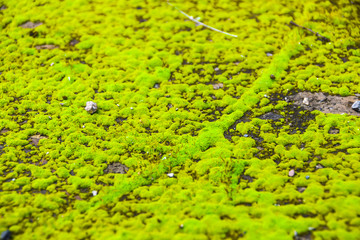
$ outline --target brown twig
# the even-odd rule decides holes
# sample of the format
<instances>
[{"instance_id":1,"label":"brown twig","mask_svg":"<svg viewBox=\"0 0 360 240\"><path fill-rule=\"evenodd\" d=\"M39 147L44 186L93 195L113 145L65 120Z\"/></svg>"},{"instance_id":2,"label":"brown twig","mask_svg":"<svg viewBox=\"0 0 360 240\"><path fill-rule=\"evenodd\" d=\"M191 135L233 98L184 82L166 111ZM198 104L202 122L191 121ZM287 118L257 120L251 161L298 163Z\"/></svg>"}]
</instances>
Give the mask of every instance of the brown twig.
<instances>
[{"instance_id":1,"label":"brown twig","mask_svg":"<svg viewBox=\"0 0 360 240\"><path fill-rule=\"evenodd\" d=\"M307 28L303 26L301 26L292 21L290 21L290 25L291 24L297 27L301 28L310 32L314 34L318 37L324 41L329 42L330 42L330 39L321 35L317 32L316 32L309 28Z\"/></svg>"}]
</instances>

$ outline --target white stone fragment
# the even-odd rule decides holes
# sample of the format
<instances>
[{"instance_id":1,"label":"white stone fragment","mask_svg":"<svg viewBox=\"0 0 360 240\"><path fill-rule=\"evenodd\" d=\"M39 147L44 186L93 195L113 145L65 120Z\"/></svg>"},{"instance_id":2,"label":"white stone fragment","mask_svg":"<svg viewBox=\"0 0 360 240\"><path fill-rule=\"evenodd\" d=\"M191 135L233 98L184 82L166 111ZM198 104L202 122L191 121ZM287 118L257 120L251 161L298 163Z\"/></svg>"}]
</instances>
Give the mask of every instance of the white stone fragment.
<instances>
[{"instance_id":1,"label":"white stone fragment","mask_svg":"<svg viewBox=\"0 0 360 240\"><path fill-rule=\"evenodd\" d=\"M288 175L291 177L293 177L295 175L295 171L293 169L289 171Z\"/></svg>"},{"instance_id":2,"label":"white stone fragment","mask_svg":"<svg viewBox=\"0 0 360 240\"><path fill-rule=\"evenodd\" d=\"M91 114L95 113L96 112L98 107L97 108L97 104L91 101L87 101L89 102L86 102L86 105L85 110Z\"/></svg>"},{"instance_id":3,"label":"white stone fragment","mask_svg":"<svg viewBox=\"0 0 360 240\"><path fill-rule=\"evenodd\" d=\"M92 190L92 195L95 196L97 195L97 191L95 189L93 192Z\"/></svg>"},{"instance_id":4,"label":"white stone fragment","mask_svg":"<svg viewBox=\"0 0 360 240\"><path fill-rule=\"evenodd\" d=\"M54 62L53 62L49 65L52 66L54 65Z\"/></svg>"},{"instance_id":5,"label":"white stone fragment","mask_svg":"<svg viewBox=\"0 0 360 240\"><path fill-rule=\"evenodd\" d=\"M174 177L174 173L168 173L167 176L171 178Z\"/></svg>"},{"instance_id":6,"label":"white stone fragment","mask_svg":"<svg viewBox=\"0 0 360 240\"><path fill-rule=\"evenodd\" d=\"M309 99L308 98L304 98L303 100L303 104L308 105L309 105Z\"/></svg>"}]
</instances>

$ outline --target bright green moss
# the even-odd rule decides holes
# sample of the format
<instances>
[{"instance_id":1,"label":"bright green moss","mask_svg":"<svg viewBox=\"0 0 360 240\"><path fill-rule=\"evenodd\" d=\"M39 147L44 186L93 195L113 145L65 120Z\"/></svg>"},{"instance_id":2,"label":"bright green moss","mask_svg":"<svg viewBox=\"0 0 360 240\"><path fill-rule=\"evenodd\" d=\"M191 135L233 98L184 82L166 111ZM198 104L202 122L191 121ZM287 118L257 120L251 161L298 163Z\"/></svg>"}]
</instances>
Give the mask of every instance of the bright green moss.
<instances>
[{"instance_id":1,"label":"bright green moss","mask_svg":"<svg viewBox=\"0 0 360 240\"><path fill-rule=\"evenodd\" d=\"M41 4L7 1L2 11L1 30L0 99L0 155L1 186L4 191L0 193L0 232L10 228L16 238L114 238L114 232L123 239L167 239L170 235L175 239L239 238L258 239L293 239L295 230L298 234L308 234L310 226L314 228L312 237L351 239L358 233L357 226L358 186L359 121L353 116L316 113L316 119L311 121L304 115L289 116L288 103L277 100L276 94L288 96L291 90L319 91L346 96L357 93L358 49L356 43L359 34L356 7L342 0L336 6L330 2L304 3L242 1L238 3L225 1L215 4L208 2L171 3L185 12L218 29L239 35L235 38L206 28L198 27L170 5L154 1L133 1L103 2L100 8L95 2L73 1ZM126 174L106 173L113 163L121 163L130 168ZM302 28L290 25L291 20L331 39L330 44ZM91 100L98 104L98 111L90 116L84 109L85 103ZM262 115L269 112L280 114L284 117L275 121L258 119ZM36 134L48 137L39 142L37 147L29 145L29 138ZM25 29L19 25L28 21L44 23L32 29ZM36 50L35 46L53 44L60 48ZM214 83L224 83L222 88L214 90ZM288 177L290 169L295 169L295 176ZM340 133L329 134L336 128Z\"/></svg>"}]
</instances>

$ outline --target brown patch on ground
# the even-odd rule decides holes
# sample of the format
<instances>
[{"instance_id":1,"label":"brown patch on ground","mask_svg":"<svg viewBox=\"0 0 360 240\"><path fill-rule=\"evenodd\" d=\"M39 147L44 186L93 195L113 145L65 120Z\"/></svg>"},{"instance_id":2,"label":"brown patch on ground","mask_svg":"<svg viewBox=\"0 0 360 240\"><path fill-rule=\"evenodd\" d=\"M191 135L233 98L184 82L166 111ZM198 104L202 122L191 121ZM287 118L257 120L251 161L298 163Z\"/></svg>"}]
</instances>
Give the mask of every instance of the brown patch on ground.
<instances>
[{"instance_id":1,"label":"brown patch on ground","mask_svg":"<svg viewBox=\"0 0 360 240\"><path fill-rule=\"evenodd\" d=\"M216 84L212 84L214 90L219 90L217 89L223 88L223 83L214 83Z\"/></svg>"},{"instance_id":2,"label":"brown patch on ground","mask_svg":"<svg viewBox=\"0 0 360 240\"><path fill-rule=\"evenodd\" d=\"M0 134L3 134L9 131L9 130L4 128L4 130L3 128L0 132Z\"/></svg>"},{"instance_id":3,"label":"brown patch on ground","mask_svg":"<svg viewBox=\"0 0 360 240\"><path fill-rule=\"evenodd\" d=\"M109 165L108 166L104 171L104 173L115 173L126 174L129 169L128 167L120 163L113 163Z\"/></svg>"},{"instance_id":4,"label":"brown patch on ground","mask_svg":"<svg viewBox=\"0 0 360 240\"><path fill-rule=\"evenodd\" d=\"M55 45L51 45L45 44L47 45L39 45L35 47L37 50L48 49L54 49L59 47Z\"/></svg>"},{"instance_id":5,"label":"brown patch on ground","mask_svg":"<svg viewBox=\"0 0 360 240\"><path fill-rule=\"evenodd\" d=\"M79 200L84 200L78 195L74 197L76 198L74 199Z\"/></svg>"},{"instance_id":6,"label":"brown patch on ground","mask_svg":"<svg viewBox=\"0 0 360 240\"><path fill-rule=\"evenodd\" d=\"M42 139L46 139L47 137L39 135L35 135L31 136L28 140L32 142L30 144L34 145L32 146L37 146L40 140Z\"/></svg>"},{"instance_id":7,"label":"brown patch on ground","mask_svg":"<svg viewBox=\"0 0 360 240\"><path fill-rule=\"evenodd\" d=\"M36 22L34 23L30 21L29 21L21 25L18 25L23 28L30 28L32 29L37 27L43 24L44 23L38 22Z\"/></svg>"},{"instance_id":8,"label":"brown patch on ground","mask_svg":"<svg viewBox=\"0 0 360 240\"><path fill-rule=\"evenodd\" d=\"M354 96L343 97L339 96L333 96L329 95L327 96L321 92L316 93L306 92L300 92L296 94L288 97L290 101L294 101L294 105L300 106L309 111L318 110L324 113L342 114L343 113L356 116L360 116L360 114L351 108L351 107L354 102L359 100L358 97Z\"/></svg>"}]
</instances>

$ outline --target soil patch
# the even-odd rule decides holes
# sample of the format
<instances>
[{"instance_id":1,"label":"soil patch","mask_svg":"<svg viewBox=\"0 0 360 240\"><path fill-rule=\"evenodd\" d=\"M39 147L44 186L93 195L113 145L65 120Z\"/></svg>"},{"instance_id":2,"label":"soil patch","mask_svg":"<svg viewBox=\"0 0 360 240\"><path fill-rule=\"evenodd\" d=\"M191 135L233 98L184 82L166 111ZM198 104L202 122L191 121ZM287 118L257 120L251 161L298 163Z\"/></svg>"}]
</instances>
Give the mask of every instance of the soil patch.
<instances>
[{"instance_id":1,"label":"soil patch","mask_svg":"<svg viewBox=\"0 0 360 240\"><path fill-rule=\"evenodd\" d=\"M54 49L59 47L55 45L51 45L45 44L47 45L39 45L35 47L37 50L47 49L51 49L49 50Z\"/></svg>"},{"instance_id":2,"label":"soil patch","mask_svg":"<svg viewBox=\"0 0 360 240\"><path fill-rule=\"evenodd\" d=\"M37 27L43 24L42 22L36 22L34 23L30 21L29 21L21 25L18 25L23 28L28 28L32 29Z\"/></svg>"},{"instance_id":3,"label":"soil patch","mask_svg":"<svg viewBox=\"0 0 360 240\"><path fill-rule=\"evenodd\" d=\"M342 114L344 113L356 116L360 116L360 114L351 108L351 107L354 102L359 100L358 97L354 96L343 97L339 96L333 96L329 95L327 96L321 92L314 93L308 92L300 92L296 94L288 97L290 101L294 101L294 105L300 106L309 111L318 110L324 113Z\"/></svg>"},{"instance_id":4,"label":"soil patch","mask_svg":"<svg viewBox=\"0 0 360 240\"><path fill-rule=\"evenodd\" d=\"M104 171L104 173L115 173L126 174L129 169L128 167L120 163L113 163L109 165L108 166Z\"/></svg>"}]
</instances>

